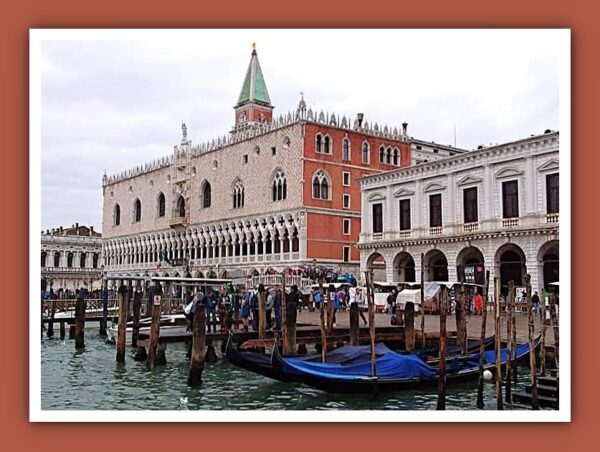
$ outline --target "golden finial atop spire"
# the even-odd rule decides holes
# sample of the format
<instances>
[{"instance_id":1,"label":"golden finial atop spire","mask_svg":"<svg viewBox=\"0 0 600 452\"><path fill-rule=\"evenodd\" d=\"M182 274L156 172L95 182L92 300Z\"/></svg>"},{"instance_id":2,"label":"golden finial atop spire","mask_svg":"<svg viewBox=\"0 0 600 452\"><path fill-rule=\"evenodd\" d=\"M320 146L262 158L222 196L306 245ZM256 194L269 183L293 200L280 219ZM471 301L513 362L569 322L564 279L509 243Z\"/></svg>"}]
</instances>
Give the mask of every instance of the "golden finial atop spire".
<instances>
[{"instance_id":1,"label":"golden finial atop spire","mask_svg":"<svg viewBox=\"0 0 600 452\"><path fill-rule=\"evenodd\" d=\"M256 50L256 42L253 42L252 45L252 49L255 50Z\"/></svg>"}]
</instances>

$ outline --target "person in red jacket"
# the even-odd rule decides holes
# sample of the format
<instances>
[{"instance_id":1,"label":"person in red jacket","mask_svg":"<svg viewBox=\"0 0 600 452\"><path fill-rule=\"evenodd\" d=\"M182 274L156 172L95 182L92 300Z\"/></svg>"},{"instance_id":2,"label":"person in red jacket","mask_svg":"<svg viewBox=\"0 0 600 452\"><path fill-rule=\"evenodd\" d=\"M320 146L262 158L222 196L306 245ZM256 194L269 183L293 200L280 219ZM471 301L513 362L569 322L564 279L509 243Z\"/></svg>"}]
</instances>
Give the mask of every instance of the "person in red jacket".
<instances>
[{"instance_id":1,"label":"person in red jacket","mask_svg":"<svg viewBox=\"0 0 600 452\"><path fill-rule=\"evenodd\" d=\"M482 315L483 305L483 301L482 296L478 293L480 292L476 292L474 298L475 315Z\"/></svg>"}]
</instances>

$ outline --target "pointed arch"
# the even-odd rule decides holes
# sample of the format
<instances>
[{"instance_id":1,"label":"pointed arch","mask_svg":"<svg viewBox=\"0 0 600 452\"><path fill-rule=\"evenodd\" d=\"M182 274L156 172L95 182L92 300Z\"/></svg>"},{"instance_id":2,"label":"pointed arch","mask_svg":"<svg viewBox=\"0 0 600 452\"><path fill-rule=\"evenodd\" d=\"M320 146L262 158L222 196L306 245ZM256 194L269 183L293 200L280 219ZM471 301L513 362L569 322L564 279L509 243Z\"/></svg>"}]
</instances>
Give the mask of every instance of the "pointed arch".
<instances>
[{"instance_id":1,"label":"pointed arch","mask_svg":"<svg viewBox=\"0 0 600 452\"><path fill-rule=\"evenodd\" d=\"M157 197L157 217L163 217L165 216L166 206L166 201L165 196L163 192L159 192L158 196Z\"/></svg>"},{"instance_id":2,"label":"pointed arch","mask_svg":"<svg viewBox=\"0 0 600 452\"><path fill-rule=\"evenodd\" d=\"M121 211L119 203L115 204L113 211L113 222L114 226L118 226L120 225Z\"/></svg>"},{"instance_id":3,"label":"pointed arch","mask_svg":"<svg viewBox=\"0 0 600 452\"><path fill-rule=\"evenodd\" d=\"M275 173L273 178L272 185L272 201L278 201L285 200L287 197L287 182L285 174L283 170L278 168Z\"/></svg>"},{"instance_id":4,"label":"pointed arch","mask_svg":"<svg viewBox=\"0 0 600 452\"><path fill-rule=\"evenodd\" d=\"M368 142L367 141L363 141L361 148L362 158L362 163L367 165L370 161L370 146Z\"/></svg>"},{"instance_id":5,"label":"pointed arch","mask_svg":"<svg viewBox=\"0 0 600 452\"><path fill-rule=\"evenodd\" d=\"M345 137L342 142L342 159L348 161L352 160L351 159L351 154L350 141L348 137Z\"/></svg>"},{"instance_id":6,"label":"pointed arch","mask_svg":"<svg viewBox=\"0 0 600 452\"><path fill-rule=\"evenodd\" d=\"M201 202L202 208L209 208L211 207L212 199L212 188L210 182L207 180L205 180L202 185L201 192L202 204Z\"/></svg>"},{"instance_id":7,"label":"pointed arch","mask_svg":"<svg viewBox=\"0 0 600 452\"><path fill-rule=\"evenodd\" d=\"M136 223L141 221L141 202L137 197L134 201L133 206L133 222Z\"/></svg>"},{"instance_id":8,"label":"pointed arch","mask_svg":"<svg viewBox=\"0 0 600 452\"><path fill-rule=\"evenodd\" d=\"M330 194L331 180L328 174L324 170L320 169L313 175L312 181L313 185L313 199L330 200Z\"/></svg>"},{"instance_id":9,"label":"pointed arch","mask_svg":"<svg viewBox=\"0 0 600 452\"><path fill-rule=\"evenodd\" d=\"M236 209L244 207L245 199L245 189L242 181L237 177L233 184L233 208Z\"/></svg>"},{"instance_id":10,"label":"pointed arch","mask_svg":"<svg viewBox=\"0 0 600 452\"><path fill-rule=\"evenodd\" d=\"M185 198L181 195L180 195L177 202L177 216L180 217L185 217L186 215L186 211Z\"/></svg>"}]
</instances>

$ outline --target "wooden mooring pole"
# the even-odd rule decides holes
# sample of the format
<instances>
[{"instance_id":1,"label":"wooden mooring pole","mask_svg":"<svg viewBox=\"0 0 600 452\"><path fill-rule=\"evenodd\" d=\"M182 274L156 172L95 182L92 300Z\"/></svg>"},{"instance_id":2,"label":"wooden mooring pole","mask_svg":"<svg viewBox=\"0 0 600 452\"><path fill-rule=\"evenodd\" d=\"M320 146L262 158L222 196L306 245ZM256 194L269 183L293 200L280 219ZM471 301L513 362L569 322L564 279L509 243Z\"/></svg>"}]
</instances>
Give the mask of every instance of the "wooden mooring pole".
<instances>
[{"instance_id":1,"label":"wooden mooring pole","mask_svg":"<svg viewBox=\"0 0 600 452\"><path fill-rule=\"evenodd\" d=\"M202 379L201 379L204 366L204 359L206 339L206 326L205 309L203 304L198 303L194 316L193 323L193 328L192 335L193 335L191 352L189 376L188 377L188 385L192 387L197 387L201 385Z\"/></svg>"},{"instance_id":2,"label":"wooden mooring pole","mask_svg":"<svg viewBox=\"0 0 600 452\"><path fill-rule=\"evenodd\" d=\"M295 303L287 303L287 298L282 296L282 298L285 302L281 309L286 311L285 319L286 325L285 331L285 335L283 338L283 355L294 355L296 352L296 328L297 312L297 307ZM285 290L285 283L283 287Z\"/></svg>"},{"instance_id":3,"label":"wooden mooring pole","mask_svg":"<svg viewBox=\"0 0 600 452\"><path fill-rule=\"evenodd\" d=\"M497 276L495 279L495 293L494 308L495 330L495 366L496 388L496 392L497 410L503 410L502 389L502 380L501 357L501 340L500 317L500 288L501 280Z\"/></svg>"},{"instance_id":4,"label":"wooden mooring pole","mask_svg":"<svg viewBox=\"0 0 600 452\"><path fill-rule=\"evenodd\" d=\"M132 321L132 328L131 347L137 347L137 344L140 326L140 313L143 295L142 289L138 287L138 290L134 292L133 307L132 312L133 316Z\"/></svg>"},{"instance_id":5,"label":"wooden mooring pole","mask_svg":"<svg viewBox=\"0 0 600 452\"><path fill-rule=\"evenodd\" d=\"M541 304L542 308L541 317L540 315L541 323L541 334L540 357L540 372L541 376L545 376L546 372L546 338L547 324L548 320L546 316L546 298L542 295Z\"/></svg>"},{"instance_id":6,"label":"wooden mooring pole","mask_svg":"<svg viewBox=\"0 0 600 452\"><path fill-rule=\"evenodd\" d=\"M415 315L414 302L408 302L405 304L404 323L404 327L405 347L406 351L413 351L415 347L415 324L414 319Z\"/></svg>"},{"instance_id":7,"label":"wooden mooring pole","mask_svg":"<svg viewBox=\"0 0 600 452\"><path fill-rule=\"evenodd\" d=\"M483 292L482 321L481 325L479 359L479 379L478 383L477 406L478 409L484 409L484 404L483 392L484 382L483 376L484 368L485 341L486 335L487 302L488 298L490 272L486 270L484 287Z\"/></svg>"},{"instance_id":8,"label":"wooden mooring pole","mask_svg":"<svg viewBox=\"0 0 600 452\"><path fill-rule=\"evenodd\" d=\"M325 325L325 310L324 308L325 300L323 288L323 279L319 277L319 288L321 300L320 303L320 319L321 341L321 346L322 362L325 363L327 362L327 333Z\"/></svg>"},{"instance_id":9,"label":"wooden mooring pole","mask_svg":"<svg viewBox=\"0 0 600 452\"><path fill-rule=\"evenodd\" d=\"M64 340L66 335L65 326L66 321L61 321L60 324L60 339L63 340Z\"/></svg>"},{"instance_id":10,"label":"wooden mooring pole","mask_svg":"<svg viewBox=\"0 0 600 452\"><path fill-rule=\"evenodd\" d=\"M327 303L326 307L327 313L326 311L327 316L326 329L328 335L332 335L331 334L333 330L334 316L334 304L335 294L334 285L330 284L327 291Z\"/></svg>"},{"instance_id":11,"label":"wooden mooring pole","mask_svg":"<svg viewBox=\"0 0 600 452\"><path fill-rule=\"evenodd\" d=\"M514 305L515 286L512 280L508 284L508 296L506 306L506 324L507 328L506 351L505 385L505 399L507 403L512 403L512 387L511 389L512 355L513 348L512 339L512 313Z\"/></svg>"},{"instance_id":12,"label":"wooden mooring pole","mask_svg":"<svg viewBox=\"0 0 600 452\"><path fill-rule=\"evenodd\" d=\"M102 319L100 323L100 328L99 333L100 337L107 337L108 310L108 281L105 277L102 281Z\"/></svg>"},{"instance_id":13,"label":"wooden mooring pole","mask_svg":"<svg viewBox=\"0 0 600 452\"><path fill-rule=\"evenodd\" d=\"M83 296L79 296L76 301L75 312L75 349L85 349L84 330L85 326L86 304L85 300Z\"/></svg>"},{"instance_id":14,"label":"wooden mooring pole","mask_svg":"<svg viewBox=\"0 0 600 452\"><path fill-rule=\"evenodd\" d=\"M440 326L439 341L438 387L438 394L436 410L445 410L446 406L446 355L447 351L446 336L447 333L446 328L446 318L448 303L448 297L447 288L442 285L439 297L440 300L439 305Z\"/></svg>"},{"instance_id":15,"label":"wooden mooring pole","mask_svg":"<svg viewBox=\"0 0 600 452\"><path fill-rule=\"evenodd\" d=\"M359 307L357 302L352 302L354 303L350 303L349 312L350 336L350 345L355 346L360 345L359 317Z\"/></svg>"},{"instance_id":16,"label":"wooden mooring pole","mask_svg":"<svg viewBox=\"0 0 600 452\"><path fill-rule=\"evenodd\" d=\"M48 324L47 333L47 337L51 339L54 335L54 328L55 308L55 300L50 299L50 321Z\"/></svg>"},{"instance_id":17,"label":"wooden mooring pole","mask_svg":"<svg viewBox=\"0 0 600 452\"><path fill-rule=\"evenodd\" d=\"M530 275L528 273L525 278L528 316L528 324L529 346L530 354L529 352L530 361L531 383L531 401L533 410L539 410L539 406L537 382L537 376L536 355L534 345L534 324L532 308Z\"/></svg>"},{"instance_id":18,"label":"wooden mooring pole","mask_svg":"<svg viewBox=\"0 0 600 452\"><path fill-rule=\"evenodd\" d=\"M466 314L467 304L466 299L466 295L463 283L461 282L459 289L459 293L457 297L455 297L456 301L456 310L455 314L457 330L457 339L460 349L462 355L466 355L467 349L466 318L465 320Z\"/></svg>"},{"instance_id":19,"label":"wooden mooring pole","mask_svg":"<svg viewBox=\"0 0 600 452\"><path fill-rule=\"evenodd\" d=\"M258 289L259 314L258 329L258 339L265 339L266 333L266 303L264 286L261 284Z\"/></svg>"},{"instance_id":20,"label":"wooden mooring pole","mask_svg":"<svg viewBox=\"0 0 600 452\"><path fill-rule=\"evenodd\" d=\"M375 302L374 298L373 281L373 271L371 268L368 273L368 283L367 287L368 293L368 309L369 331L371 354L371 375L373 378L377 376L376 360L375 345Z\"/></svg>"},{"instance_id":21,"label":"wooden mooring pole","mask_svg":"<svg viewBox=\"0 0 600 452\"><path fill-rule=\"evenodd\" d=\"M125 363L125 353L126 331L126 306L128 294L127 287L123 284L121 284L118 290L117 297L119 309L119 316L117 334L117 347L116 362L121 363Z\"/></svg>"},{"instance_id":22,"label":"wooden mooring pole","mask_svg":"<svg viewBox=\"0 0 600 452\"><path fill-rule=\"evenodd\" d=\"M421 253L421 269L420 280L421 284L420 285L420 299L421 305L420 303L421 313L421 335L422 341L421 345L422 349L426 348L425 320L424 297L424 253Z\"/></svg>"},{"instance_id":23,"label":"wooden mooring pole","mask_svg":"<svg viewBox=\"0 0 600 452\"><path fill-rule=\"evenodd\" d=\"M557 370L559 367L559 332L558 309L558 305L556 293L552 293L551 298L550 315L551 313L551 325L553 329L554 337L554 365Z\"/></svg>"},{"instance_id":24,"label":"wooden mooring pole","mask_svg":"<svg viewBox=\"0 0 600 452\"><path fill-rule=\"evenodd\" d=\"M148 370L153 370L157 364L157 357L160 328L161 304L162 303L161 290L159 286L155 286L153 293L154 294L152 306L152 317L150 335L146 364ZM170 293L170 286L167 284L167 293ZM201 306L199 308L201 309L205 306Z\"/></svg>"}]
</instances>

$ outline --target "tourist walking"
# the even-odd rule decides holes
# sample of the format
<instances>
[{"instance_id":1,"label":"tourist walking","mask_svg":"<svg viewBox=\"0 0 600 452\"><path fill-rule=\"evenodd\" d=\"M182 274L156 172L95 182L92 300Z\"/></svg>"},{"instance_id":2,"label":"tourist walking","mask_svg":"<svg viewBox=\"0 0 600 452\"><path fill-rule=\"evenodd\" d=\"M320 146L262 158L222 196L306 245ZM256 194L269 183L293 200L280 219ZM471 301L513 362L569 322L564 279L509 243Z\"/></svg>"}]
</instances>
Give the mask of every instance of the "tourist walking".
<instances>
[{"instance_id":1,"label":"tourist walking","mask_svg":"<svg viewBox=\"0 0 600 452\"><path fill-rule=\"evenodd\" d=\"M250 311L250 301L253 294L249 289L244 295L245 296L241 299L240 316L242 321L243 327L243 332L248 332L249 325Z\"/></svg>"},{"instance_id":2,"label":"tourist walking","mask_svg":"<svg viewBox=\"0 0 600 452\"><path fill-rule=\"evenodd\" d=\"M272 328L272 311L274 306L275 300L275 290L270 288L267 292L265 307L266 309L266 329L269 330Z\"/></svg>"},{"instance_id":3,"label":"tourist walking","mask_svg":"<svg viewBox=\"0 0 600 452\"><path fill-rule=\"evenodd\" d=\"M483 309L483 299L481 295L476 290L473 301L474 303L474 310L476 315L482 315Z\"/></svg>"},{"instance_id":4,"label":"tourist walking","mask_svg":"<svg viewBox=\"0 0 600 452\"><path fill-rule=\"evenodd\" d=\"M532 311L534 314L538 314L540 311L540 299L537 291L535 291L532 297Z\"/></svg>"},{"instance_id":5,"label":"tourist walking","mask_svg":"<svg viewBox=\"0 0 600 452\"><path fill-rule=\"evenodd\" d=\"M365 319L364 311L364 307L365 299L364 294L361 288L360 287L356 287L354 299L354 302L358 304L359 314L360 316L363 321L364 325L368 324L366 317Z\"/></svg>"},{"instance_id":6,"label":"tourist walking","mask_svg":"<svg viewBox=\"0 0 600 452\"><path fill-rule=\"evenodd\" d=\"M275 330L277 332L281 331L282 321L282 289L276 289L274 296Z\"/></svg>"},{"instance_id":7,"label":"tourist walking","mask_svg":"<svg viewBox=\"0 0 600 452\"><path fill-rule=\"evenodd\" d=\"M227 331L231 329L232 323L232 301L230 296L227 292L224 286L221 290L221 295L219 304L221 316L220 322L221 326L221 331Z\"/></svg>"},{"instance_id":8,"label":"tourist walking","mask_svg":"<svg viewBox=\"0 0 600 452\"><path fill-rule=\"evenodd\" d=\"M204 300L205 300L205 304L207 327L207 332L211 332L212 327L212 332L216 333L216 329L217 319L216 310L218 302L215 298L213 294L212 290L209 289L207 295Z\"/></svg>"}]
</instances>

